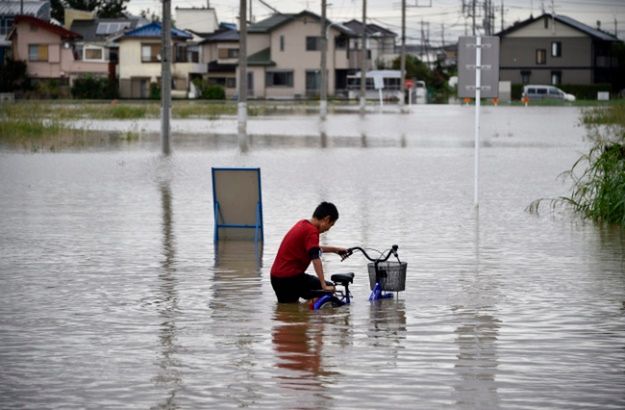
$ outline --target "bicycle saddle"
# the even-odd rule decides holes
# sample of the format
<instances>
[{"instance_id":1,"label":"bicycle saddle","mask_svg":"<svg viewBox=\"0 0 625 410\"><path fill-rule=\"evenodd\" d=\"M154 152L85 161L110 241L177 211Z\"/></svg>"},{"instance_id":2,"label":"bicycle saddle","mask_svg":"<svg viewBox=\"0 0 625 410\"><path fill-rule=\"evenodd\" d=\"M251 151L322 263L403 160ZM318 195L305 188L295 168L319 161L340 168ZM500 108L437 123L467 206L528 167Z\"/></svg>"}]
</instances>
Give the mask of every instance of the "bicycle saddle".
<instances>
[{"instance_id":1,"label":"bicycle saddle","mask_svg":"<svg viewBox=\"0 0 625 410\"><path fill-rule=\"evenodd\" d=\"M349 272L351 273L345 273L335 274L331 275L331 280L336 283L340 283L340 284L344 285L347 283L353 283L354 275L354 273Z\"/></svg>"}]
</instances>

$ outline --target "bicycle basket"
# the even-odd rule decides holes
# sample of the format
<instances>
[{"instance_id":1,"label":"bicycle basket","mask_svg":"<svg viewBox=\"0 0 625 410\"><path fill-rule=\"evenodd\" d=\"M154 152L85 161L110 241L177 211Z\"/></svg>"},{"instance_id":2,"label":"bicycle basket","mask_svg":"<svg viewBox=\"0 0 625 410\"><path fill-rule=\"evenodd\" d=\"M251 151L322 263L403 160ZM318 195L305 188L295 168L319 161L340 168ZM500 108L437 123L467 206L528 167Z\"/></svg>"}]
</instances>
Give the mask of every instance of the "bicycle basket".
<instances>
[{"instance_id":1,"label":"bicycle basket","mask_svg":"<svg viewBox=\"0 0 625 410\"><path fill-rule=\"evenodd\" d=\"M377 276L383 291L392 291L397 292L405 290L407 263L405 262L388 261L378 263L378 274L376 276L375 263L369 263L368 267L370 287L372 291L375 286Z\"/></svg>"}]
</instances>

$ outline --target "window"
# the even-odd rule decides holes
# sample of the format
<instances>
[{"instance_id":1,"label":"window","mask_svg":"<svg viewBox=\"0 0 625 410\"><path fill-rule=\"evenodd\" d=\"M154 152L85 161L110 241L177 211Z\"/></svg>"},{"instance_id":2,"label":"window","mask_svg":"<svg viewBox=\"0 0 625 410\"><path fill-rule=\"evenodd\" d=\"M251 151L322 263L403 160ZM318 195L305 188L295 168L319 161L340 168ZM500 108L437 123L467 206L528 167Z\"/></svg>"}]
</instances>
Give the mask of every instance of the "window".
<instances>
[{"instance_id":1,"label":"window","mask_svg":"<svg viewBox=\"0 0 625 410\"><path fill-rule=\"evenodd\" d=\"M266 74L266 87L293 87L293 71L268 71Z\"/></svg>"},{"instance_id":2,"label":"window","mask_svg":"<svg viewBox=\"0 0 625 410\"><path fill-rule=\"evenodd\" d=\"M340 37L335 37L335 48L338 49L346 49L347 47L348 41L347 43L347 38L343 36L338 36Z\"/></svg>"},{"instance_id":3,"label":"window","mask_svg":"<svg viewBox=\"0 0 625 410\"><path fill-rule=\"evenodd\" d=\"M9 33L13 24L14 18L12 17L3 17L5 18L0 18L0 35L5 35Z\"/></svg>"},{"instance_id":4,"label":"window","mask_svg":"<svg viewBox=\"0 0 625 410\"><path fill-rule=\"evenodd\" d=\"M284 35L280 35L280 50L282 53L285 49L285 39Z\"/></svg>"},{"instance_id":5,"label":"window","mask_svg":"<svg viewBox=\"0 0 625 410\"><path fill-rule=\"evenodd\" d=\"M536 64L541 65L547 64L546 63L546 50L544 49L537 49L536 52Z\"/></svg>"},{"instance_id":6,"label":"window","mask_svg":"<svg viewBox=\"0 0 625 410\"><path fill-rule=\"evenodd\" d=\"M522 84L524 84L525 85L530 83L531 71L528 71L524 70L522 71L521 72L521 78Z\"/></svg>"},{"instance_id":7,"label":"window","mask_svg":"<svg viewBox=\"0 0 625 410\"><path fill-rule=\"evenodd\" d=\"M307 36L306 39L306 51L319 51L321 48L321 44L320 37Z\"/></svg>"},{"instance_id":8,"label":"window","mask_svg":"<svg viewBox=\"0 0 625 410\"><path fill-rule=\"evenodd\" d=\"M236 78L232 77L228 77L226 78L225 79L225 87L228 88L236 88Z\"/></svg>"},{"instance_id":9,"label":"window","mask_svg":"<svg viewBox=\"0 0 625 410\"><path fill-rule=\"evenodd\" d=\"M35 44L31 44L29 47L29 61L48 61L48 45Z\"/></svg>"},{"instance_id":10,"label":"window","mask_svg":"<svg viewBox=\"0 0 625 410\"><path fill-rule=\"evenodd\" d=\"M84 61L103 61L104 59L104 53L102 48L90 47L86 47L83 49L84 57Z\"/></svg>"},{"instance_id":11,"label":"window","mask_svg":"<svg viewBox=\"0 0 625 410\"><path fill-rule=\"evenodd\" d=\"M561 57L562 53L561 46L561 42L557 41L555 41L551 43L551 56L554 57Z\"/></svg>"},{"instance_id":12,"label":"window","mask_svg":"<svg viewBox=\"0 0 625 410\"><path fill-rule=\"evenodd\" d=\"M239 54L239 49L237 48L220 48L218 51L218 58L221 59L233 59L238 58Z\"/></svg>"},{"instance_id":13,"label":"window","mask_svg":"<svg viewBox=\"0 0 625 410\"><path fill-rule=\"evenodd\" d=\"M560 85L562 82L562 75L561 71L552 71L551 74L551 84L555 86Z\"/></svg>"},{"instance_id":14,"label":"window","mask_svg":"<svg viewBox=\"0 0 625 410\"><path fill-rule=\"evenodd\" d=\"M160 51L161 53L161 48L160 44L142 44L141 49L141 61L145 63L148 62L159 62L161 59Z\"/></svg>"}]
</instances>

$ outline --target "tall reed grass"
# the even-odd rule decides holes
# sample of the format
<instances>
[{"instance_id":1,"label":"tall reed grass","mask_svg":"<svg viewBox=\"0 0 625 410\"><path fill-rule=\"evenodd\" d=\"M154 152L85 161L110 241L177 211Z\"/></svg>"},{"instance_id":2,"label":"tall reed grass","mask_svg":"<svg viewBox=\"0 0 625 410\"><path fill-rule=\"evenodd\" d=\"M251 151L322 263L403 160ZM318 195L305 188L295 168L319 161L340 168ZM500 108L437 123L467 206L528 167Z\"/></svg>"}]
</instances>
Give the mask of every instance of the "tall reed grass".
<instances>
[{"instance_id":1,"label":"tall reed grass","mask_svg":"<svg viewBox=\"0 0 625 410\"><path fill-rule=\"evenodd\" d=\"M625 226L625 104L621 103L605 107L598 107L585 110L582 114L581 123L587 128L587 137L592 143L589 152L581 156L573 165L571 169L562 174L566 179L570 179L573 184L570 196L548 199L540 199L531 203L527 209L531 212L537 212L543 202L548 201L552 208L563 205L571 207L574 211L591 220L602 223L611 223Z\"/></svg>"}]
</instances>

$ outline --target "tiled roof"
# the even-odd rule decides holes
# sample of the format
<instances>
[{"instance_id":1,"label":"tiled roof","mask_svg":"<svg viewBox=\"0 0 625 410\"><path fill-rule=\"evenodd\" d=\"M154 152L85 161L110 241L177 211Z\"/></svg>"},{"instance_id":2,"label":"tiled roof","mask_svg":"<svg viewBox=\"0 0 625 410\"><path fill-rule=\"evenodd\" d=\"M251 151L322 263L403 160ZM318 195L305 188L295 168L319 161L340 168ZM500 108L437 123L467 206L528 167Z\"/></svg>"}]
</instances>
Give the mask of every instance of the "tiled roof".
<instances>
[{"instance_id":1,"label":"tiled roof","mask_svg":"<svg viewBox=\"0 0 625 410\"><path fill-rule=\"evenodd\" d=\"M556 21L567 25L593 38L605 41L619 41L618 38L610 34L591 27L574 19L567 16L558 15L543 14L537 17L532 17L516 24L496 34L498 36L503 37L517 30L544 18L555 18Z\"/></svg>"},{"instance_id":2,"label":"tiled roof","mask_svg":"<svg viewBox=\"0 0 625 410\"><path fill-rule=\"evenodd\" d=\"M157 22L153 22L146 25L137 28L126 33L122 38L161 38L161 23ZM186 39L191 39L194 37L185 31L177 29L172 26L171 33L173 38Z\"/></svg>"},{"instance_id":3,"label":"tiled roof","mask_svg":"<svg viewBox=\"0 0 625 410\"><path fill-rule=\"evenodd\" d=\"M248 28L248 33L268 33L287 23L298 18L305 17L310 17L317 20L321 19L319 15L306 10L296 14L275 14L266 19L251 25ZM345 34L350 35L354 34L351 30L343 25L338 24L334 24L331 26ZM327 20L328 25L332 23L330 20Z\"/></svg>"},{"instance_id":4,"label":"tiled roof","mask_svg":"<svg viewBox=\"0 0 625 410\"><path fill-rule=\"evenodd\" d=\"M61 26L55 25L49 22L32 16L21 15L15 17L15 23L14 27L6 38L9 38L15 30L15 25L21 22L26 22L35 25L48 31L58 35L62 38L67 39L81 38L80 34L70 31Z\"/></svg>"}]
</instances>

